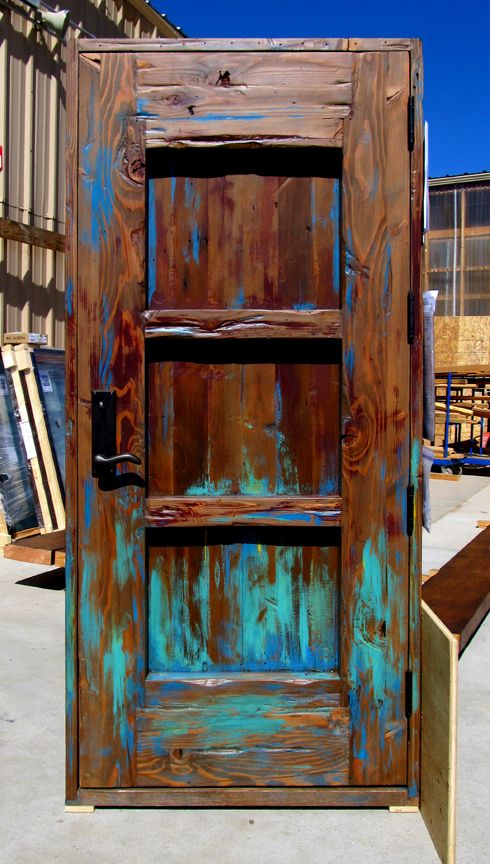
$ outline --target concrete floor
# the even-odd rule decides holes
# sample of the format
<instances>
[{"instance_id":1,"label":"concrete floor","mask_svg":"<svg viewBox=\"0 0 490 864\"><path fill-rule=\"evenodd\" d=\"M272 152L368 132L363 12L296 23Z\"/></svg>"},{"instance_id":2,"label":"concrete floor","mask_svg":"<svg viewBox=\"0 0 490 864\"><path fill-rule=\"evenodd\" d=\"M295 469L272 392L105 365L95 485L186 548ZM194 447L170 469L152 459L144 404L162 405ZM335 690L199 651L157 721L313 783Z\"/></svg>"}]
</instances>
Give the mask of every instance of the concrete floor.
<instances>
[{"instance_id":1,"label":"concrete floor","mask_svg":"<svg viewBox=\"0 0 490 864\"><path fill-rule=\"evenodd\" d=\"M0 573L0 861L10 864L113 864L153 864L160 861L170 864L249 864L294 864L298 862L362 864L437 864L438 859L420 815L394 815L385 810L236 810L232 811L98 810L93 815L64 814L64 707L63 698L64 652L64 592L21 582L47 569L2 560ZM460 684L458 807L458 864L488 864L490 844L490 821L487 814L488 771L490 759L490 619L484 623L459 664ZM433 528L430 537L424 532L424 569L430 569L451 550L462 547L476 531L476 519L490 518L490 478L466 477L459 484L432 480Z\"/></svg>"}]
</instances>

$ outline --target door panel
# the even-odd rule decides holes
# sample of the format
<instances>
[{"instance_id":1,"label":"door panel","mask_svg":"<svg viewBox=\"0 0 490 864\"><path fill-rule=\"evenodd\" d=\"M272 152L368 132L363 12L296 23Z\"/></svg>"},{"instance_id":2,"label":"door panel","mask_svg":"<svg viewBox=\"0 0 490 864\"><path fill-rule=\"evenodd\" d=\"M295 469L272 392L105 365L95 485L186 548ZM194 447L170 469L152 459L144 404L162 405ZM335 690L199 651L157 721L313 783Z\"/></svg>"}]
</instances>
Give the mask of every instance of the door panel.
<instances>
[{"instance_id":1,"label":"door panel","mask_svg":"<svg viewBox=\"0 0 490 864\"><path fill-rule=\"evenodd\" d=\"M302 341L294 346L299 358L311 362L287 363L291 356L291 343L271 346L258 342L229 347L201 344L178 349L178 355L188 359L151 362L148 366L148 473L149 495L296 495L321 496L339 493L339 421L340 403L339 380L339 352L320 342L313 348ZM173 358L177 352L163 348Z\"/></svg>"},{"instance_id":2,"label":"door panel","mask_svg":"<svg viewBox=\"0 0 490 864\"><path fill-rule=\"evenodd\" d=\"M406 338L406 295L409 282L409 158L406 142L408 54L402 51L308 58L298 75L315 66L348 71L349 110L341 115L324 107L291 119L292 136L332 143L332 147L274 149L212 149L209 135L227 136L228 125L253 141L272 125L253 113L231 119L219 109L209 116L206 141L197 130L204 122L186 109L185 123L162 98L164 61L151 54L137 60L118 52L80 60L78 279L78 363L79 783L82 788L273 786L404 786L406 779L405 671L408 663L408 553L406 490L409 477L409 348ZM98 481L91 475L91 391L98 389L117 392L117 452L131 451L143 460L141 469L125 465ZM207 92L223 106L234 96L208 77L217 58L205 58ZM257 75L262 58L225 56L220 68L231 73L231 60ZM170 126L193 139L189 151L173 149ZM193 57L176 64L186 79L201 62ZM283 62L264 53L264 71ZM294 82L294 60L283 61ZM283 101L289 116L301 109Z\"/></svg>"},{"instance_id":3,"label":"door panel","mask_svg":"<svg viewBox=\"0 0 490 864\"><path fill-rule=\"evenodd\" d=\"M290 309L339 308L340 182L341 157L338 151L306 149L298 154L280 150L176 151L150 151L148 168L148 302L152 309L226 308L231 309Z\"/></svg>"}]
</instances>

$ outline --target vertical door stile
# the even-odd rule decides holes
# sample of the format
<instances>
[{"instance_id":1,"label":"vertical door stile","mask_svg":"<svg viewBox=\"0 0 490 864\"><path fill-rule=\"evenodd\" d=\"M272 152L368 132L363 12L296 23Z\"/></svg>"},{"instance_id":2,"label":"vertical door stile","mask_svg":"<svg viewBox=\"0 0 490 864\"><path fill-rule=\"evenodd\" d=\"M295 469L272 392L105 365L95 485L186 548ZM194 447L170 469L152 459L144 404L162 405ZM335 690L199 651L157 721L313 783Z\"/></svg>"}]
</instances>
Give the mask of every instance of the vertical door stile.
<instances>
[{"instance_id":1,"label":"vertical door stile","mask_svg":"<svg viewBox=\"0 0 490 864\"><path fill-rule=\"evenodd\" d=\"M406 336L406 296L409 277L409 166L406 133L409 72L406 53L364 53L356 55L352 117L345 122L343 225L345 249L346 285L344 305L343 384L343 430L342 621L343 670L349 682L352 747L351 779L360 785L406 783L406 720L404 710L404 682L408 644L408 540L406 532L406 489L409 470L409 354Z\"/></svg>"},{"instance_id":2,"label":"vertical door stile","mask_svg":"<svg viewBox=\"0 0 490 864\"><path fill-rule=\"evenodd\" d=\"M144 344L140 318L144 307L145 211L144 152L141 128L135 120L134 58L129 54L102 54L100 64L81 59L80 80L83 99L80 110L79 147L79 243L78 294L84 321L78 332L79 417L78 442L79 489L80 655L80 786L93 787L133 786L134 782L135 711L141 700L145 666L145 566L143 517L144 485L140 470L101 483L91 476L91 394L93 390L115 390L117 403L117 452L132 451L144 461Z\"/></svg>"}]
</instances>

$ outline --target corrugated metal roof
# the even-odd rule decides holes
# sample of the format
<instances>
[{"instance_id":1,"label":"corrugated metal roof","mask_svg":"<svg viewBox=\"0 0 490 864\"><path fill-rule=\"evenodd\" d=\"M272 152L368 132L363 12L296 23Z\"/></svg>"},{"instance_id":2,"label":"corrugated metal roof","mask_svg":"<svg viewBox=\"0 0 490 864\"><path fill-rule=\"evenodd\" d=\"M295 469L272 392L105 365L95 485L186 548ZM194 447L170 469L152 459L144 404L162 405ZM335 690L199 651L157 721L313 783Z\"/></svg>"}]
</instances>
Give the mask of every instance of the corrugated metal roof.
<instances>
[{"instance_id":1,"label":"corrugated metal roof","mask_svg":"<svg viewBox=\"0 0 490 864\"><path fill-rule=\"evenodd\" d=\"M429 187L459 184L466 184L478 182L490 182L490 172L484 171L483 172L473 173L467 173L456 175L447 175L443 177L429 178Z\"/></svg>"}]
</instances>

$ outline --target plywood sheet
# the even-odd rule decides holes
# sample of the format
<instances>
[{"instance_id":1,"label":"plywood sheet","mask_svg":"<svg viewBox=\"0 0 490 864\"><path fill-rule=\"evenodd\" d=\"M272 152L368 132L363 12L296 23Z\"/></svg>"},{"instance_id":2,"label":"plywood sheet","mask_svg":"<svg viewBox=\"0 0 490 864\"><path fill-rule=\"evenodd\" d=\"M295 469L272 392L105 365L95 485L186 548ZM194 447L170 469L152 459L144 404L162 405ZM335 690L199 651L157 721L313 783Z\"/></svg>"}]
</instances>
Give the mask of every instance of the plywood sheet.
<instances>
[{"instance_id":1,"label":"plywood sheet","mask_svg":"<svg viewBox=\"0 0 490 864\"><path fill-rule=\"evenodd\" d=\"M458 640L445 626L426 603L422 601L422 707L421 752L421 812L432 840L443 864L455 864L456 781L457 685Z\"/></svg>"}]
</instances>

